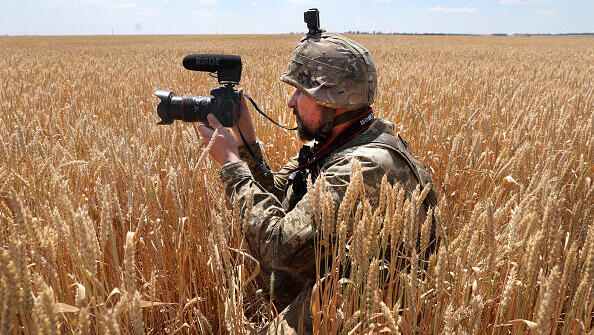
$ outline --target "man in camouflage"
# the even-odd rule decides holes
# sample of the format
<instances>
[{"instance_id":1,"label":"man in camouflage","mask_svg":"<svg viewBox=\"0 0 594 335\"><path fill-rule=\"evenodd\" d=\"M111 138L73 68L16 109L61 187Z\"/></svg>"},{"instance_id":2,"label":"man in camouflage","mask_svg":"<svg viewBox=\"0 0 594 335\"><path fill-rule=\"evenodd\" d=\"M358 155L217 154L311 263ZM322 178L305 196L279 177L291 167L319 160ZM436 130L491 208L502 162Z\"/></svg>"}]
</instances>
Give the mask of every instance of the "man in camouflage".
<instances>
[{"instance_id":1,"label":"man in camouflage","mask_svg":"<svg viewBox=\"0 0 594 335\"><path fill-rule=\"evenodd\" d=\"M271 174L256 136L246 102L243 97L240 116L232 134L222 127L212 114L208 118L210 125L219 129L219 134L210 152L212 157L222 165L220 175L229 201L244 207L253 191L254 199L252 212L243 214L249 216L245 236L251 252L260 262L262 282L266 286L274 273L274 298L278 309L282 311L277 319L268 328L268 334L312 333L312 321L310 305L312 285L316 276L314 239L316 228L313 220L312 193L308 191L304 180L322 175L337 209L349 184L352 164L357 160L361 167L367 199L378 202L381 178L386 175L392 184L399 182L409 191L432 182L425 168L407 153L408 144L399 137L394 136L394 124L374 117L370 108L376 94L377 78L375 66L369 51L357 43L340 35L321 32L305 36L295 48L287 70L281 75L281 81L296 88L287 105L296 116L300 139L309 141L297 156L292 159L280 170L286 174ZM340 143L334 143L346 129L366 120L368 125ZM297 167L311 160L312 154L330 146L332 150L306 167L295 171ZM199 129L208 142L214 132L212 128L201 125ZM429 197L435 202L435 193L430 191Z\"/></svg>"}]
</instances>

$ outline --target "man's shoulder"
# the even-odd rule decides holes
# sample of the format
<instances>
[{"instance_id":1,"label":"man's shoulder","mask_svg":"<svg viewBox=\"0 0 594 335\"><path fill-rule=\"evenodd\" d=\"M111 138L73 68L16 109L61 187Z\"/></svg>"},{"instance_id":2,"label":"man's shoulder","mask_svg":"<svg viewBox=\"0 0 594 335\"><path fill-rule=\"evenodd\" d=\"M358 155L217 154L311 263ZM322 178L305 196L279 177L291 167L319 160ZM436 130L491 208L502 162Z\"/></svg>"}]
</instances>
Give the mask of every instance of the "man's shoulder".
<instances>
[{"instance_id":1,"label":"man's shoulder","mask_svg":"<svg viewBox=\"0 0 594 335\"><path fill-rule=\"evenodd\" d=\"M353 141L335 151L328 159L323 169L332 174L349 174L355 161L359 162L364 177L368 180L378 181L387 174L390 182L398 182L413 187L418 179L412 156L408 152L407 143L393 133L394 128L392 123L380 119L376 119L369 130L359 136L356 141Z\"/></svg>"},{"instance_id":2,"label":"man's shoulder","mask_svg":"<svg viewBox=\"0 0 594 335\"><path fill-rule=\"evenodd\" d=\"M405 164L394 151L395 147L386 144L379 140L381 138L388 138L395 143L400 140L393 134L394 130L394 125L388 121L376 119L368 130L356 137L354 140L339 148L330 156L328 162L343 160L351 160L355 158L382 166L388 169L398 165Z\"/></svg>"},{"instance_id":3,"label":"man's shoulder","mask_svg":"<svg viewBox=\"0 0 594 335\"><path fill-rule=\"evenodd\" d=\"M386 171L406 166L406 162L402 159L401 155L398 154L390 147L381 143L375 142L367 142L338 151L332 154L326 162L331 165L333 162L344 161L352 161L356 160L365 164L366 165L373 165Z\"/></svg>"}]
</instances>

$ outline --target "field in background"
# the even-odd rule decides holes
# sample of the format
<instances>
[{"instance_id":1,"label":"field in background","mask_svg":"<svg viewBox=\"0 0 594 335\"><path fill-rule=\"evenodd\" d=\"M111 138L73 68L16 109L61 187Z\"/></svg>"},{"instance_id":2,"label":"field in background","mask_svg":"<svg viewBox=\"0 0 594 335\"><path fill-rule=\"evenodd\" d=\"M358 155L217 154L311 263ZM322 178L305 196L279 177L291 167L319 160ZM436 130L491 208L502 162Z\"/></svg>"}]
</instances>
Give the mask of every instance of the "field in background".
<instances>
[{"instance_id":1,"label":"field in background","mask_svg":"<svg viewBox=\"0 0 594 335\"><path fill-rule=\"evenodd\" d=\"M216 167L202 151L192 125L178 122L170 126L156 126L154 89L169 89L178 94L205 95L218 84L206 74L186 71L180 61L188 53L229 53L241 55L243 63L242 85L265 111L284 124L295 123L285 104L291 89L278 81L300 36L0 37L0 334L73 333L234 333L270 316L273 310L255 282L246 283L256 268L241 240L236 214L226 209ZM411 151L431 169L439 198L439 231L444 242L426 271L400 275L397 285L409 296L394 300L383 297L384 291L370 291L365 301L367 310L355 316L344 308L342 329L358 326L354 332L388 330L406 333L546 333L583 334L593 328L594 237L593 210L594 39L589 37L438 37L353 35L373 54L380 79L375 106L376 114L395 123L397 129L411 144ZM277 169L302 145L289 133L254 114L256 128L272 169ZM321 312L320 329L331 329L342 320Z\"/></svg>"}]
</instances>

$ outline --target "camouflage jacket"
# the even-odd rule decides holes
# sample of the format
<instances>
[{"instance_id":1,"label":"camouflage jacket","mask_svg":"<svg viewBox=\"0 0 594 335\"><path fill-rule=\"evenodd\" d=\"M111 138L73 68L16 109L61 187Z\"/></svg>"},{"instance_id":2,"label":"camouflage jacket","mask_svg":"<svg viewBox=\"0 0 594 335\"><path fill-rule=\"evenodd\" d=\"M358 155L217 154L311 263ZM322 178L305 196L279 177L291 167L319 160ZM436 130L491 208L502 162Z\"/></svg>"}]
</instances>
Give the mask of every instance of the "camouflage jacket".
<instances>
[{"instance_id":1,"label":"camouflage jacket","mask_svg":"<svg viewBox=\"0 0 594 335\"><path fill-rule=\"evenodd\" d=\"M315 279L315 253L314 242L315 230L312 213L311 193L307 193L293 206L289 206L295 196L288 180L290 176L266 174L258 165L266 163L259 144L249 145L257 159L252 158L245 148L240 148L241 161L231 162L222 166L220 173L228 200L232 203L238 202L243 210L252 190L254 194L254 203L251 213L242 213L249 215L245 236L251 252L260 262L262 284L269 288L270 274L274 272L274 296L281 307L291 302L305 285ZM376 118L367 130L333 151L326 159L319 173L325 177L326 187L332 196L337 209L350 182L351 166L356 159L360 162L367 197L372 203L379 198L381 180L386 173L391 183L400 182L407 190L413 190L419 181L404 157L383 145L372 142L382 134L387 134L392 138L398 140L393 134L394 124ZM298 166L297 157L293 157L280 171L287 172Z\"/></svg>"}]
</instances>

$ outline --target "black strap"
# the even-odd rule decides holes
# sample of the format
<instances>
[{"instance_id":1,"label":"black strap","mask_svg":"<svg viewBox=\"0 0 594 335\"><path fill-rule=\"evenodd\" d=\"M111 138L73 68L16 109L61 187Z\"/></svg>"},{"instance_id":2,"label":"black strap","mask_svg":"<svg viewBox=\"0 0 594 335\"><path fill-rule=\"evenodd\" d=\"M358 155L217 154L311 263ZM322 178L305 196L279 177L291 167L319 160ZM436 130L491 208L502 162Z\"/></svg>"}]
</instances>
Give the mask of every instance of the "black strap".
<instances>
[{"instance_id":1,"label":"black strap","mask_svg":"<svg viewBox=\"0 0 594 335\"><path fill-rule=\"evenodd\" d=\"M346 112L338 115L334 117L334 126L342 124L351 120L357 117L357 116L366 112L369 110L369 106L365 108Z\"/></svg>"},{"instance_id":2,"label":"black strap","mask_svg":"<svg viewBox=\"0 0 594 335\"><path fill-rule=\"evenodd\" d=\"M334 117L333 122L333 126L339 125L349 121L361 114L367 111L370 108L368 107L365 108L346 112ZM298 127L289 128L288 126L284 126L280 124L274 120L266 114L258 107L256 103L250 95L246 93L243 93L244 96L248 98L248 99L259 113L274 124L284 129L291 130L297 130Z\"/></svg>"},{"instance_id":3,"label":"black strap","mask_svg":"<svg viewBox=\"0 0 594 335\"><path fill-rule=\"evenodd\" d=\"M382 133L374 140L370 143L383 146L399 154L408 165L419 182L421 190L425 187L425 183L420 174L416 165L413 163L412 158L406 147L407 143L402 142L392 135L386 133ZM398 138L401 139L400 135L398 133Z\"/></svg>"},{"instance_id":4,"label":"black strap","mask_svg":"<svg viewBox=\"0 0 594 335\"><path fill-rule=\"evenodd\" d=\"M297 130L297 127L291 128L281 125L266 114L258 107L256 103L250 95L246 93L243 93L244 96L247 97L257 111L267 119L276 125L284 129L291 130ZM237 128L239 132L241 138L243 142L251 157L255 159L255 154L250 147L245 138L239 126ZM265 173L270 174L278 174L278 172L271 171L268 167L261 163L260 166L264 171Z\"/></svg>"},{"instance_id":5,"label":"black strap","mask_svg":"<svg viewBox=\"0 0 594 335\"><path fill-rule=\"evenodd\" d=\"M241 138L244 144L244 145L248 151L250 155L254 158L255 158L255 154L254 153L249 146L249 145L246 140L239 126L237 126L237 128L239 132Z\"/></svg>"},{"instance_id":6,"label":"black strap","mask_svg":"<svg viewBox=\"0 0 594 335\"><path fill-rule=\"evenodd\" d=\"M256 103L251 96L246 93L243 93L244 96L248 98L248 99L259 113L274 124L284 129L291 130L297 130L297 127L290 128L286 126L284 126L280 124L274 120L262 111L260 109L257 105Z\"/></svg>"},{"instance_id":7,"label":"black strap","mask_svg":"<svg viewBox=\"0 0 594 335\"><path fill-rule=\"evenodd\" d=\"M351 121L341 132L332 138L325 144L318 144L314 147L314 151L309 160L296 168L286 173L281 173L286 175L303 168L307 167L324 158L334 151L336 149L364 131L368 129L374 119L373 111L370 107L367 111Z\"/></svg>"},{"instance_id":8,"label":"black strap","mask_svg":"<svg viewBox=\"0 0 594 335\"><path fill-rule=\"evenodd\" d=\"M263 164L260 164L260 168L267 174L288 175L298 170L311 165L330 154L334 150L368 128L371 123L374 119L373 110L369 107L363 109L351 111L341 114L335 118L334 125L338 125L350 121L349 125L319 149L315 151L310 160L296 168L288 172L275 172ZM274 124L284 129L291 130L297 130L297 127L291 128L281 125L266 114L259 108L251 96L246 93L242 93L248 99L259 113ZM249 146L239 126L237 128L244 144L249 153L252 158L256 158L254 153Z\"/></svg>"}]
</instances>

